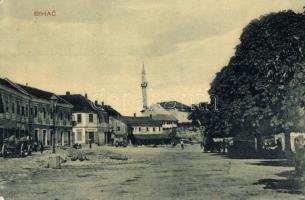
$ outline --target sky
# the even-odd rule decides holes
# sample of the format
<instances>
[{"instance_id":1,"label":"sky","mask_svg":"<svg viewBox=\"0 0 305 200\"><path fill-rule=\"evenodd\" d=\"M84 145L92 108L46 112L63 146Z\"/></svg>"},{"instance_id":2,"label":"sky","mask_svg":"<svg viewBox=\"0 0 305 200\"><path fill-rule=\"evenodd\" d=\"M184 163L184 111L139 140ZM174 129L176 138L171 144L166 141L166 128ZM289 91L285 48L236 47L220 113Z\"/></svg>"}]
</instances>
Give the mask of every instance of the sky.
<instances>
[{"instance_id":1,"label":"sky","mask_svg":"<svg viewBox=\"0 0 305 200\"><path fill-rule=\"evenodd\" d=\"M139 112L142 107L141 84L141 71L143 62L146 69L148 84L148 105L162 101L176 100L189 105L195 103L209 100L207 92L216 73L227 64L234 51L235 46L239 43L239 37L243 28L253 19L272 12L291 9L297 12L302 12L305 1L296 0L169 0L61 0L0 0L0 77L6 77L13 81L60 94L69 91L73 94L87 94L91 100L103 101L112 106L123 114L128 115ZM57 16L34 16L35 11L51 11L55 10Z\"/></svg>"}]
</instances>

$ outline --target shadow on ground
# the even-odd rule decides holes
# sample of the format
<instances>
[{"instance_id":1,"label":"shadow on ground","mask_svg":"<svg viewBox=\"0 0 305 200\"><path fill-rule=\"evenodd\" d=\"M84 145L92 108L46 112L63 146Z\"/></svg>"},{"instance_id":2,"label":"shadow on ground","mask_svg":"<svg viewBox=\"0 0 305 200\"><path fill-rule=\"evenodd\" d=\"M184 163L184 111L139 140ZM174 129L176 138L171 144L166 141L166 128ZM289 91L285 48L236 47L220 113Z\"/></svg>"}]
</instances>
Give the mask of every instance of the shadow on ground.
<instances>
[{"instance_id":1,"label":"shadow on ground","mask_svg":"<svg viewBox=\"0 0 305 200\"><path fill-rule=\"evenodd\" d=\"M276 175L285 179L261 179L257 181L254 185L265 185L263 189L269 189L274 190L278 192L293 194L305 194L304 185L305 187L304 179L296 176L294 170L289 170L276 174ZM291 161L285 161L281 160L283 161L261 161L260 163L256 163L259 165L272 166L279 166L290 167L291 165Z\"/></svg>"},{"instance_id":2,"label":"shadow on ground","mask_svg":"<svg viewBox=\"0 0 305 200\"><path fill-rule=\"evenodd\" d=\"M282 167L294 167L294 161L292 160L282 159L278 159L276 160L265 160L254 163L251 163L252 165L265 166Z\"/></svg>"},{"instance_id":3,"label":"shadow on ground","mask_svg":"<svg viewBox=\"0 0 305 200\"><path fill-rule=\"evenodd\" d=\"M292 194L305 195L305 183L304 179L296 176L294 170L288 170L280 173L274 174L280 178L276 179L260 179L252 185L264 185L263 189L269 189L274 190L277 192ZM216 156L221 156L228 159L263 159L256 162L249 163L249 165L265 166L272 167L294 167L294 161L291 159L284 159L282 155L261 154L253 155L247 155L229 154L217 153L213 153L209 155Z\"/></svg>"},{"instance_id":4,"label":"shadow on ground","mask_svg":"<svg viewBox=\"0 0 305 200\"><path fill-rule=\"evenodd\" d=\"M262 179L255 183L253 184L256 185L265 185L264 188L265 189L270 189L275 190L278 192L280 192L292 194L305 194L304 191L304 183L301 179L295 178L290 178L286 179Z\"/></svg>"},{"instance_id":5,"label":"shadow on ground","mask_svg":"<svg viewBox=\"0 0 305 200\"><path fill-rule=\"evenodd\" d=\"M285 155L280 154L266 153L244 153L246 154L238 153L221 153L215 152L217 153L212 152L214 153L209 153L210 155L217 156L222 156L223 158L234 159L270 159L268 160L272 159L277 160L281 159L285 159L286 158Z\"/></svg>"}]
</instances>

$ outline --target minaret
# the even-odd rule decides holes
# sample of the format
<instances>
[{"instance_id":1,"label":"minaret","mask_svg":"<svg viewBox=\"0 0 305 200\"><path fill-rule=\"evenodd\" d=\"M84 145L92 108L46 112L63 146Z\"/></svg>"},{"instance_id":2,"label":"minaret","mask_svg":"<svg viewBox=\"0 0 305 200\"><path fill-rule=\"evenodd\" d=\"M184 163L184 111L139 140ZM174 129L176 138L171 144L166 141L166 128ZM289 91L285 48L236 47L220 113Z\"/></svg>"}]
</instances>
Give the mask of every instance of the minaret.
<instances>
[{"instance_id":1,"label":"minaret","mask_svg":"<svg viewBox=\"0 0 305 200\"><path fill-rule=\"evenodd\" d=\"M142 73L142 79L141 86L142 90L143 110L144 111L148 108L147 103L147 93L146 89L148 85L148 82L146 80L146 76L144 64L143 62Z\"/></svg>"}]
</instances>

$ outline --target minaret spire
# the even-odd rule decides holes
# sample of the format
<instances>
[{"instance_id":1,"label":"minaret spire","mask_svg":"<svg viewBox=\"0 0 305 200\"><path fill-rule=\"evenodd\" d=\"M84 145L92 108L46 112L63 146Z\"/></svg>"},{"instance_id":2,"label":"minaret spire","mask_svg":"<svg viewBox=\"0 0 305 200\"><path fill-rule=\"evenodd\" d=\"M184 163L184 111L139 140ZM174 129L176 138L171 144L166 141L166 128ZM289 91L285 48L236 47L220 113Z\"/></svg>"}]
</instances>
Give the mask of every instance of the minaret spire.
<instances>
[{"instance_id":1,"label":"minaret spire","mask_svg":"<svg viewBox=\"0 0 305 200\"><path fill-rule=\"evenodd\" d=\"M146 80L146 74L144 65L144 61L142 67L142 81L141 83L143 103L143 111L147 109L148 108L147 103L147 93L146 89L148 85L148 82Z\"/></svg>"}]
</instances>

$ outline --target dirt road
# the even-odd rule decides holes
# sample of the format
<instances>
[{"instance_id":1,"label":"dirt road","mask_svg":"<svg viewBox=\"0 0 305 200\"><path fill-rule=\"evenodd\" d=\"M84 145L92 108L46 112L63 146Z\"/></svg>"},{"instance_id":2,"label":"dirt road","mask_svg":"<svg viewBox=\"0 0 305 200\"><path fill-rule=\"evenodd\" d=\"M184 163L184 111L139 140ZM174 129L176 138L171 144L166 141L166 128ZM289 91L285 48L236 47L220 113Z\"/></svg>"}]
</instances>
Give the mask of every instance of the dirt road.
<instances>
[{"instance_id":1,"label":"dirt road","mask_svg":"<svg viewBox=\"0 0 305 200\"><path fill-rule=\"evenodd\" d=\"M140 147L115 148L109 147L101 147L119 153L127 154L131 158L127 161L97 160L86 162L67 162L62 169L56 170L43 168L39 162L39 156L13 160L0 160L0 195L7 199L23 200L42 199L62 200L67 199L79 200L92 199L110 200L125 199L145 200L166 199L188 199L209 200L214 199L218 200L243 199L305 199L300 190L291 186L292 182L286 179L291 175L292 167L282 166L282 162L275 160L244 160L230 159L214 154L201 153L199 145L187 145L184 151L178 148L162 147L158 148ZM13 173L8 175L10 169Z\"/></svg>"}]
</instances>

